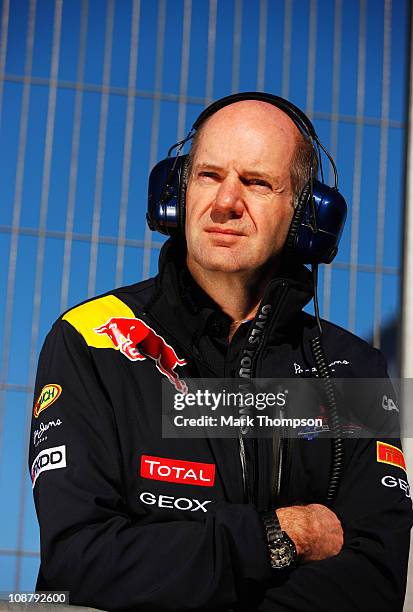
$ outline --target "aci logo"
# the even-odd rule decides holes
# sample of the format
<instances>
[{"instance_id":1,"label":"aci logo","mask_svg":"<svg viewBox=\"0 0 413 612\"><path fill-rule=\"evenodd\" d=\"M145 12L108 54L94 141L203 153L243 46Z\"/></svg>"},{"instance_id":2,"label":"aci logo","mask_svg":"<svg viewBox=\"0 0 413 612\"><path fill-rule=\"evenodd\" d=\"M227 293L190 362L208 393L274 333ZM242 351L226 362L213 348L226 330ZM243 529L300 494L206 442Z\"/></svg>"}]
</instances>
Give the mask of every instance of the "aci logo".
<instances>
[{"instance_id":1,"label":"aci logo","mask_svg":"<svg viewBox=\"0 0 413 612\"><path fill-rule=\"evenodd\" d=\"M57 384L49 384L44 386L40 394L38 399L35 404L33 412L35 418L38 418L39 414L53 403L58 399L62 392L62 387Z\"/></svg>"},{"instance_id":2,"label":"aci logo","mask_svg":"<svg viewBox=\"0 0 413 612\"><path fill-rule=\"evenodd\" d=\"M34 488L37 479L41 472L45 471L58 469L66 467L66 445L61 445L61 446L45 449L40 452L36 457L32 465L31 471L32 487Z\"/></svg>"}]
</instances>

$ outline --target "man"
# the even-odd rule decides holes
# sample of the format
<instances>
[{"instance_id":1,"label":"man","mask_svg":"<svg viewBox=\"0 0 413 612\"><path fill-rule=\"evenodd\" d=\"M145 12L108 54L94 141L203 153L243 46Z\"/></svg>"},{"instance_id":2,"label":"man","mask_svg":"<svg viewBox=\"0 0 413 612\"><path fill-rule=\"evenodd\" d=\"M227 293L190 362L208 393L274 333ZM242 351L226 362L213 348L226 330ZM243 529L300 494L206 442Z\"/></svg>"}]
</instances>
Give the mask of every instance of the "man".
<instances>
[{"instance_id":1,"label":"man","mask_svg":"<svg viewBox=\"0 0 413 612\"><path fill-rule=\"evenodd\" d=\"M402 610L412 514L408 487L399 452L392 439L396 460L379 461L375 439L347 439L339 489L332 508L325 506L331 459L331 440L299 440L283 458L283 470L275 458L271 440L205 439L161 438L161 380L185 393L185 378L237 377L239 356L265 304L270 306L265 336L254 364L253 377L282 377L315 367L308 344L316 329L315 319L301 311L314 292L308 271L290 261L283 251L297 198L315 163L313 151L291 117L275 105L255 98L227 104L208 117L199 128L192 148L186 198L185 239L179 234L162 248L158 277L83 303L60 317L48 336L39 363L30 455L30 464L41 533L41 565L37 588L70 591L70 602L111 610L220 610L303 611ZM385 365L380 353L346 331L323 322L323 338L328 360L337 362L336 376L385 377ZM374 396L369 410L382 410ZM275 487L274 472L283 471Z\"/></svg>"}]
</instances>

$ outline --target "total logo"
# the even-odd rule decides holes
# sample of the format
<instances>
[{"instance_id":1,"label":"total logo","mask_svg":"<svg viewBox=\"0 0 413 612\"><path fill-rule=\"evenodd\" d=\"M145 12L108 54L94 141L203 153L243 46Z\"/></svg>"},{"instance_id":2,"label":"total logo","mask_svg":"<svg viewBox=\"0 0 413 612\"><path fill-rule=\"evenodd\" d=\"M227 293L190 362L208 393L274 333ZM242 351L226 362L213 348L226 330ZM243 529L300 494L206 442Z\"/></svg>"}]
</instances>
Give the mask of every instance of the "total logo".
<instances>
[{"instance_id":1,"label":"total logo","mask_svg":"<svg viewBox=\"0 0 413 612\"><path fill-rule=\"evenodd\" d=\"M41 473L45 471L58 469L66 467L66 445L61 445L61 446L45 449L38 454L34 460L31 469L32 488L34 488L38 477Z\"/></svg>"},{"instance_id":2,"label":"total logo","mask_svg":"<svg viewBox=\"0 0 413 612\"><path fill-rule=\"evenodd\" d=\"M33 412L35 418L38 418L41 412L47 408L58 399L62 392L62 387L57 384L46 384L43 388L35 404Z\"/></svg>"},{"instance_id":3,"label":"total logo","mask_svg":"<svg viewBox=\"0 0 413 612\"><path fill-rule=\"evenodd\" d=\"M215 465L213 464L164 458L145 455L141 455L140 475L141 477L154 480L170 482L182 484L191 484L206 487L210 487L214 486L215 476Z\"/></svg>"},{"instance_id":4,"label":"total logo","mask_svg":"<svg viewBox=\"0 0 413 612\"><path fill-rule=\"evenodd\" d=\"M206 505L212 502L212 500L206 500L202 501L192 498L193 499L183 497L177 498L173 496L161 495L157 495L150 492L143 492L138 496L141 502L147 505L155 505L160 508L175 509L183 511L189 511L193 512L200 511L206 513L207 511Z\"/></svg>"}]
</instances>

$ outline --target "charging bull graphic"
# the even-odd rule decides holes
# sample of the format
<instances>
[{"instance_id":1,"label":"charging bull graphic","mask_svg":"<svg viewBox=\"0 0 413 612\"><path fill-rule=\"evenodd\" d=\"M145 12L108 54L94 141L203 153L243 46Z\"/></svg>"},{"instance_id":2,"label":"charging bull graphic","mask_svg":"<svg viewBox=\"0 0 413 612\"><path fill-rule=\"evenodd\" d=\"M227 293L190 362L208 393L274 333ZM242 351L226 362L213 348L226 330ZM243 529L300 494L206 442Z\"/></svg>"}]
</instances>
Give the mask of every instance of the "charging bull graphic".
<instances>
[{"instance_id":1,"label":"charging bull graphic","mask_svg":"<svg viewBox=\"0 0 413 612\"><path fill-rule=\"evenodd\" d=\"M187 387L184 381L180 380L178 374L174 371L176 366L181 366L186 365L185 359L179 359L174 350L169 344L142 320L135 318L112 317L103 325L93 329L97 334L106 334L110 339L114 345L114 347L119 349L122 354L132 361L144 360L148 357L154 361L158 370L167 377L179 392L186 393Z\"/></svg>"}]
</instances>

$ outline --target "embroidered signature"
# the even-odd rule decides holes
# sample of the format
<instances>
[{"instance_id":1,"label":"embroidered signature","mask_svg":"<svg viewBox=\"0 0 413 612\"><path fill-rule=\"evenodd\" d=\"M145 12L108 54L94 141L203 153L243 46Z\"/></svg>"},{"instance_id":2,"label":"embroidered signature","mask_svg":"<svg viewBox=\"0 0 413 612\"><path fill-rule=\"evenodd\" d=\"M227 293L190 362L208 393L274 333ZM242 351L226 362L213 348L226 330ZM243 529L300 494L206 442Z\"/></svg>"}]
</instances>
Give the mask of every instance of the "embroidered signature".
<instances>
[{"instance_id":1,"label":"embroidered signature","mask_svg":"<svg viewBox=\"0 0 413 612\"><path fill-rule=\"evenodd\" d=\"M316 367L308 368L303 368L299 363L295 362L294 361L293 367L294 365L294 374L298 375L299 374L317 372ZM341 360L336 360L330 363L329 366L334 373L335 369L334 366L339 365L350 365L349 361L345 359Z\"/></svg>"},{"instance_id":2,"label":"embroidered signature","mask_svg":"<svg viewBox=\"0 0 413 612\"><path fill-rule=\"evenodd\" d=\"M49 428L58 427L62 425L62 421L59 419L55 420L51 420L47 423L41 423L38 429L34 430L33 435L33 442L34 446L38 446L43 441L47 440L47 436L45 434Z\"/></svg>"}]
</instances>

